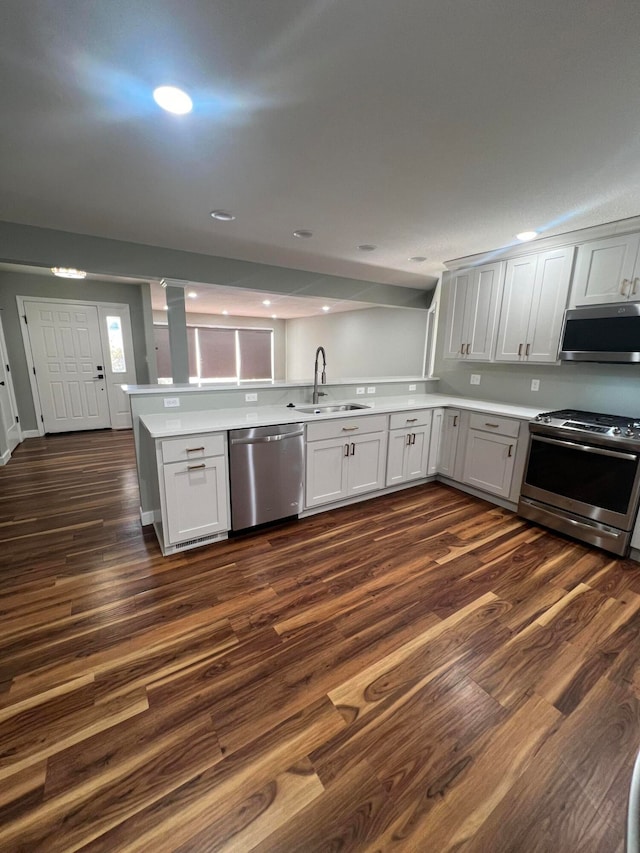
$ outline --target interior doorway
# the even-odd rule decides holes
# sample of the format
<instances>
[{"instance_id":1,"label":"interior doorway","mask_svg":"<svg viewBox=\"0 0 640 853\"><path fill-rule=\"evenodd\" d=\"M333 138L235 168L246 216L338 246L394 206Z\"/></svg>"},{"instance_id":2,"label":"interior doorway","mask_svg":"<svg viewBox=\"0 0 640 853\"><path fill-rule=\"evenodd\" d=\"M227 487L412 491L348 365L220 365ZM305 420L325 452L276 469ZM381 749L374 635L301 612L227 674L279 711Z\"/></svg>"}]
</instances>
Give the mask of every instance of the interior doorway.
<instances>
[{"instance_id":1,"label":"interior doorway","mask_svg":"<svg viewBox=\"0 0 640 853\"><path fill-rule=\"evenodd\" d=\"M18 297L19 309L24 321L23 332L35 409L40 421L40 434L107 428L131 428L131 416L127 397L120 386L124 384L135 384L136 379L130 319L128 306L103 303L83 303L66 300L39 300L34 298Z\"/></svg>"},{"instance_id":2,"label":"interior doorway","mask_svg":"<svg viewBox=\"0 0 640 853\"><path fill-rule=\"evenodd\" d=\"M10 457L13 450L22 440L22 435L20 427L16 400L13 385L1 317L0 315L0 464L6 464Z\"/></svg>"}]
</instances>

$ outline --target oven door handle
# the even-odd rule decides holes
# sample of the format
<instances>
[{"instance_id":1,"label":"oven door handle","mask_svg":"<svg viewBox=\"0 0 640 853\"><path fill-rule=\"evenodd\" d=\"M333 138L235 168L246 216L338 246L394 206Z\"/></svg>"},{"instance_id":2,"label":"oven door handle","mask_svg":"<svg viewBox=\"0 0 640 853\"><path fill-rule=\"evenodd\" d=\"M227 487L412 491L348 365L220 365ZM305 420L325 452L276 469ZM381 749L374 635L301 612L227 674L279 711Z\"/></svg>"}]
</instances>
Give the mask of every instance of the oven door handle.
<instances>
[{"instance_id":1,"label":"oven door handle","mask_svg":"<svg viewBox=\"0 0 640 853\"><path fill-rule=\"evenodd\" d=\"M568 447L582 452L629 460L630 461L636 461L638 458L637 454L627 453L607 449L565 440L560 440L533 434L532 439L534 440L562 447Z\"/></svg>"}]
</instances>

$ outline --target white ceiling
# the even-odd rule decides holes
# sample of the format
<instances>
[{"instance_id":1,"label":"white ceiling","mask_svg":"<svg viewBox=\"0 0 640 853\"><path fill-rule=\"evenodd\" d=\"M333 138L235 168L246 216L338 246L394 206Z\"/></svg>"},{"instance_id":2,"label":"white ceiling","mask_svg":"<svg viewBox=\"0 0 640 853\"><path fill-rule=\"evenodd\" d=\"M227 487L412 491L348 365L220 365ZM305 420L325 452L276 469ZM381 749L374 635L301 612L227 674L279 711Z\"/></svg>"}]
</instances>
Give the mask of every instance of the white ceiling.
<instances>
[{"instance_id":1,"label":"white ceiling","mask_svg":"<svg viewBox=\"0 0 640 853\"><path fill-rule=\"evenodd\" d=\"M140 0L2 0L0 7L0 219L380 282L428 288L446 260L510 244L516 232L534 227L547 236L640 214L640 3L636 0L337 0ZM153 87L168 83L184 86L196 102L192 115L177 117L161 112L150 98ZM208 213L219 208L235 212L234 223L215 222ZM291 236L295 229L311 229L315 235L306 241ZM359 252L362 242L377 245L375 252ZM416 255L428 257L421 265L407 259Z\"/></svg>"}]
</instances>

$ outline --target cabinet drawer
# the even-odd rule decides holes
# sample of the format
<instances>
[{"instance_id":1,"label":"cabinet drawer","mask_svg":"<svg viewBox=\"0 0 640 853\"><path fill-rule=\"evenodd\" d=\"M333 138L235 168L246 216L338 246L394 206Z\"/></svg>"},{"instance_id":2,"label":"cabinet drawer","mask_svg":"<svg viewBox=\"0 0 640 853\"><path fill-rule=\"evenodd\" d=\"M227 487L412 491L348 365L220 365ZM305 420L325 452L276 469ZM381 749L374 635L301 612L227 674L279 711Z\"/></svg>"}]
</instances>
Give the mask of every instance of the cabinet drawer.
<instances>
[{"instance_id":1,"label":"cabinet drawer","mask_svg":"<svg viewBox=\"0 0 640 853\"><path fill-rule=\"evenodd\" d=\"M307 424L307 442L334 438L342 438L350 435L354 436L387 430L388 415L374 415L368 416L349 417Z\"/></svg>"},{"instance_id":2,"label":"cabinet drawer","mask_svg":"<svg viewBox=\"0 0 640 853\"><path fill-rule=\"evenodd\" d=\"M201 459L207 457L224 455L225 449L225 440L224 433L189 436L161 441L163 463L180 462Z\"/></svg>"},{"instance_id":3,"label":"cabinet drawer","mask_svg":"<svg viewBox=\"0 0 640 853\"><path fill-rule=\"evenodd\" d=\"M390 416L390 429L399 429L404 428L408 429L419 426L425 426L431 424L432 412L429 408L425 410L411 411L395 413Z\"/></svg>"},{"instance_id":4,"label":"cabinet drawer","mask_svg":"<svg viewBox=\"0 0 640 853\"><path fill-rule=\"evenodd\" d=\"M494 416L493 414L481 414L471 414L469 425L470 428L512 437L518 437L520 426L520 422L516 420Z\"/></svg>"}]
</instances>

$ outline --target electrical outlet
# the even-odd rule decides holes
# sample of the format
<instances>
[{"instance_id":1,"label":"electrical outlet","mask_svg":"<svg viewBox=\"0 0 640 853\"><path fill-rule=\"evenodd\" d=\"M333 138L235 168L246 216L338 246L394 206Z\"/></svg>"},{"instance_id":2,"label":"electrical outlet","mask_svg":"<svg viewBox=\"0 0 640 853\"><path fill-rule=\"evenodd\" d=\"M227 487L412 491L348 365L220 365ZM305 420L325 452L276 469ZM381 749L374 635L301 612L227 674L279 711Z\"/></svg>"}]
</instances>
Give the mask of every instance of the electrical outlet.
<instances>
[{"instance_id":1,"label":"electrical outlet","mask_svg":"<svg viewBox=\"0 0 640 853\"><path fill-rule=\"evenodd\" d=\"M416 384L410 384L409 387L409 391L416 391Z\"/></svg>"},{"instance_id":2,"label":"electrical outlet","mask_svg":"<svg viewBox=\"0 0 640 853\"><path fill-rule=\"evenodd\" d=\"M180 407L180 399L176 397L170 398L163 398L164 408Z\"/></svg>"},{"instance_id":3,"label":"electrical outlet","mask_svg":"<svg viewBox=\"0 0 640 853\"><path fill-rule=\"evenodd\" d=\"M479 385L481 380L481 375L479 374L471 374L470 377L470 384L475 385Z\"/></svg>"},{"instance_id":4,"label":"electrical outlet","mask_svg":"<svg viewBox=\"0 0 640 853\"><path fill-rule=\"evenodd\" d=\"M367 387L367 394L375 394L376 392L376 387L374 386L369 386L371 387Z\"/></svg>"},{"instance_id":5,"label":"electrical outlet","mask_svg":"<svg viewBox=\"0 0 640 853\"><path fill-rule=\"evenodd\" d=\"M532 379L531 382L531 391L538 391L540 387L540 380L536 379Z\"/></svg>"},{"instance_id":6,"label":"electrical outlet","mask_svg":"<svg viewBox=\"0 0 640 853\"><path fill-rule=\"evenodd\" d=\"M356 394L359 395L364 395L365 393L365 387L363 386L361 386L356 388Z\"/></svg>"},{"instance_id":7,"label":"electrical outlet","mask_svg":"<svg viewBox=\"0 0 640 853\"><path fill-rule=\"evenodd\" d=\"M246 393L245 396L245 401L248 402L257 402L258 398L258 397L257 393Z\"/></svg>"}]
</instances>

